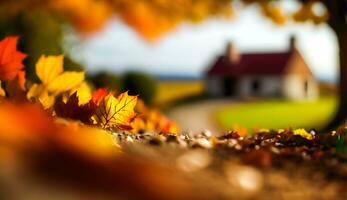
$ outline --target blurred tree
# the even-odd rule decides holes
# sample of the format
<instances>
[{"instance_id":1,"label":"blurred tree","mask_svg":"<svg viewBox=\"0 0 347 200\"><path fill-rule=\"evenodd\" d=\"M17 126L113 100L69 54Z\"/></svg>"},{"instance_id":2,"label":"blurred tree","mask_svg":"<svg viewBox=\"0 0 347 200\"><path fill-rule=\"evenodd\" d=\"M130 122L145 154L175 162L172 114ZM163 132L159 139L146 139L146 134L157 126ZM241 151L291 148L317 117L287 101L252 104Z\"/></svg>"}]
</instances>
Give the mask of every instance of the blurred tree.
<instances>
[{"instance_id":1,"label":"blurred tree","mask_svg":"<svg viewBox=\"0 0 347 200\"><path fill-rule=\"evenodd\" d=\"M24 10L32 10L32 8L43 8L47 9L51 12L55 13L81 31L86 32L94 31L102 27L109 18L116 14L126 23L133 28L145 38L149 40L156 39L164 33L174 28L181 23L186 22L199 22L211 17L222 16L229 17L233 15L233 6L232 2L244 2L236 5L239 6L255 4L259 5L261 13L276 23L283 25L288 17L298 22L311 21L316 24L327 23L335 32L338 39L338 43L340 50L340 76L339 105L337 114L331 125L335 125L343 121L347 118L347 22L347 0L296 0L300 5L298 11L287 15L281 8L280 0L174 0L72 0L1 0L0 6L5 8L6 13L14 13Z\"/></svg>"},{"instance_id":2,"label":"blurred tree","mask_svg":"<svg viewBox=\"0 0 347 200\"><path fill-rule=\"evenodd\" d=\"M141 99L143 99L146 104L150 105L153 103L157 90L157 84L155 80L150 76L144 73L138 72L129 72L124 75L123 79L122 90L128 90L130 95L139 95Z\"/></svg>"},{"instance_id":3,"label":"blurred tree","mask_svg":"<svg viewBox=\"0 0 347 200\"><path fill-rule=\"evenodd\" d=\"M25 62L27 66L27 76L35 78L34 67L37 60L43 54L54 54L52 55L63 54L62 44L63 32L61 24L63 24L57 18L47 12L43 10L35 9L36 10L25 11L19 12L12 15L0 15L0 38L10 35L19 35L21 38L19 42L19 47L22 51L27 53L29 55ZM65 60L67 68L81 70L81 66L68 57L65 57ZM2 9L6 9L4 7L0 7L0 13L7 13Z\"/></svg>"},{"instance_id":4,"label":"blurred tree","mask_svg":"<svg viewBox=\"0 0 347 200\"><path fill-rule=\"evenodd\" d=\"M121 88L121 82L122 82L121 78L116 75L113 74L108 72L100 72L95 75L87 77L97 88L106 88L111 91L120 92Z\"/></svg>"}]
</instances>

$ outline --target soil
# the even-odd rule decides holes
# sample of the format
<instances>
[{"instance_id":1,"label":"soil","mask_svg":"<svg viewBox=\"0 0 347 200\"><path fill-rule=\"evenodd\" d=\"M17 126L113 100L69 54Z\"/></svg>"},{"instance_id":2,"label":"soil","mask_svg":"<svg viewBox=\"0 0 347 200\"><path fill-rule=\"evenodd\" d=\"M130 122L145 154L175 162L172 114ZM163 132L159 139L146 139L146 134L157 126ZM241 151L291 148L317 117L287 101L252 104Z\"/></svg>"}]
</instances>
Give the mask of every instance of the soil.
<instances>
[{"instance_id":1,"label":"soil","mask_svg":"<svg viewBox=\"0 0 347 200\"><path fill-rule=\"evenodd\" d=\"M113 133L115 140L121 147L122 152L111 158L107 157L94 159L84 156L74 154L67 149L53 146L51 150L43 152L39 150L30 153L25 159L25 166L31 166L19 175L11 177L11 170L0 175L3 185L0 195L4 199L178 199L274 199L279 200L300 199L347 199L347 165L345 155L345 135L347 127L342 127L336 131L320 134L313 131L307 132L303 130L282 130L278 131L264 130L251 137L243 136L236 132L230 132L218 137L206 131L195 135L183 134L179 135L161 134L144 132L137 135L123 132L119 133Z\"/></svg>"}]
</instances>

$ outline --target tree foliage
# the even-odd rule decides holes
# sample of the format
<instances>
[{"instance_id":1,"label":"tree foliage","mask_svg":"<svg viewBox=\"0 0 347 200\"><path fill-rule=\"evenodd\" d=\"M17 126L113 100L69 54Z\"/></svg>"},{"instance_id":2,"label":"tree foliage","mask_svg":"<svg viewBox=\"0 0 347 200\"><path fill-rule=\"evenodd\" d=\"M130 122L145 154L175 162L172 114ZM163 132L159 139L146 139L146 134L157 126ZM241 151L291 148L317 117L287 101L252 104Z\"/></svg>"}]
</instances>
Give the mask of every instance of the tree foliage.
<instances>
[{"instance_id":1,"label":"tree foliage","mask_svg":"<svg viewBox=\"0 0 347 200\"><path fill-rule=\"evenodd\" d=\"M301 3L297 11L293 13L285 13L281 7L280 1L276 0L201 0L181 0L177 1L165 0L67 0L52 0L48 1L42 0L25 0L13 1L5 0L0 3L0 5L7 7L6 12L12 14L31 7L36 8L44 8L50 10L61 18L68 22L82 32L91 32L99 29L104 26L108 19L114 16L121 18L127 24L132 27L145 38L151 40L155 39L184 22L196 23L212 17L231 17L236 13L234 8L242 9L243 5L258 4L262 14L278 24L284 24L287 18L291 18L297 21L312 21L315 23L320 23L328 20L329 15L327 9L321 8L326 1L308 0L296 1ZM243 2L243 4L232 3L234 2Z\"/></svg>"}]
</instances>

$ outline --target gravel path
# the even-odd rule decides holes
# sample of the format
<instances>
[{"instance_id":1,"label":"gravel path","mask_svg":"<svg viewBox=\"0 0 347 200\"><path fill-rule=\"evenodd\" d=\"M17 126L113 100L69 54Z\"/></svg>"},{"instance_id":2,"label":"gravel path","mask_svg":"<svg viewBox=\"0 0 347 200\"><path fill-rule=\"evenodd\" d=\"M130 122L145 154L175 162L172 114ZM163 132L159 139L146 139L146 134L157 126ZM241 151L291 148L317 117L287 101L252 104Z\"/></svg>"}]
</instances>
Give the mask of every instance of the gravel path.
<instances>
[{"instance_id":1,"label":"gravel path","mask_svg":"<svg viewBox=\"0 0 347 200\"><path fill-rule=\"evenodd\" d=\"M183 131L199 132L204 130L208 130L214 133L220 133L223 131L217 124L214 115L214 113L216 110L228 105L239 103L233 99L215 99L213 100L206 100L199 102L184 105L176 107L172 109L168 112L168 116L173 120L177 122Z\"/></svg>"}]
</instances>

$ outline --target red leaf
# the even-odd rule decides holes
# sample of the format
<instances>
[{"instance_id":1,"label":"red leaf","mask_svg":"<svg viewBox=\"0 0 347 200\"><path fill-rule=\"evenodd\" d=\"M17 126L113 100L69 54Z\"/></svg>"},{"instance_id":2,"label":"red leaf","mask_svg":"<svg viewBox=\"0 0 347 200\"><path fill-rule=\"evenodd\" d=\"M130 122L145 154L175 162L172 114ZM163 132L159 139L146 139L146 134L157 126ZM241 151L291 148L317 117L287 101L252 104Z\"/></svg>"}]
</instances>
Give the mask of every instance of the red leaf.
<instances>
[{"instance_id":1,"label":"red leaf","mask_svg":"<svg viewBox=\"0 0 347 200\"><path fill-rule=\"evenodd\" d=\"M109 91L105 88L100 88L98 89L92 93L92 101L97 105L99 105L102 100L107 96L108 92Z\"/></svg>"},{"instance_id":2,"label":"red leaf","mask_svg":"<svg viewBox=\"0 0 347 200\"><path fill-rule=\"evenodd\" d=\"M17 51L17 47L16 49L18 37L10 36L11 37L7 37L1 41L0 42L0 80L6 81L14 79L18 74L24 67L23 62L22 64L23 59L27 56L24 53Z\"/></svg>"},{"instance_id":3,"label":"red leaf","mask_svg":"<svg viewBox=\"0 0 347 200\"><path fill-rule=\"evenodd\" d=\"M13 79L6 82L6 91L8 98L14 101L20 102L24 102L27 101L25 83L25 71L19 71L17 76Z\"/></svg>"},{"instance_id":4,"label":"red leaf","mask_svg":"<svg viewBox=\"0 0 347 200\"><path fill-rule=\"evenodd\" d=\"M96 105L91 101L88 103L84 105L79 105L79 101L78 99L77 92L76 92L71 95L66 103L62 101L62 98L60 98L55 102L54 109L56 113L56 115L60 117L67 118L75 120L79 120L84 123L91 123L91 118L95 111L96 107Z\"/></svg>"}]
</instances>

